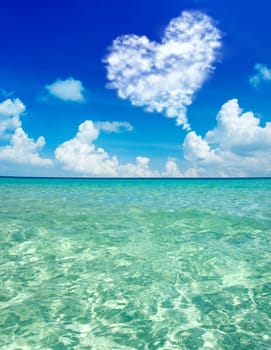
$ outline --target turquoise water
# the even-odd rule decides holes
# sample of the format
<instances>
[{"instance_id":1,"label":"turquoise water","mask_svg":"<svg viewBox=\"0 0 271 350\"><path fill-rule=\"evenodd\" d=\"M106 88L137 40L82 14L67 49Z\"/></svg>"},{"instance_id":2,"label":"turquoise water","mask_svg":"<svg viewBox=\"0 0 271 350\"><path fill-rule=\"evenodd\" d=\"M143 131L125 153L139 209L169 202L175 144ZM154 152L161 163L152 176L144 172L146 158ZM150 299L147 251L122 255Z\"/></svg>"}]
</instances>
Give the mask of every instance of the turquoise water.
<instances>
[{"instance_id":1,"label":"turquoise water","mask_svg":"<svg viewBox=\"0 0 271 350\"><path fill-rule=\"evenodd\" d=\"M0 180L0 349L117 349L202 349L206 350L235 349L271 349L271 180L89 180L41 179L1 179Z\"/></svg>"}]
</instances>

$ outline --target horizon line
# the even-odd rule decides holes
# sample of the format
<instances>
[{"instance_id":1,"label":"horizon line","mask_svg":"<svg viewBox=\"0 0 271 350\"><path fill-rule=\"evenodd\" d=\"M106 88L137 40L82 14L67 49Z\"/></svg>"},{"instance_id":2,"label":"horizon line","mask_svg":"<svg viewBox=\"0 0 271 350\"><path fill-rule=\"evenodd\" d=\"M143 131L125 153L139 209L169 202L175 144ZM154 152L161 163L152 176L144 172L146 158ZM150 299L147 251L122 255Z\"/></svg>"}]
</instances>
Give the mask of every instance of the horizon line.
<instances>
[{"instance_id":1,"label":"horizon line","mask_svg":"<svg viewBox=\"0 0 271 350\"><path fill-rule=\"evenodd\" d=\"M66 176L27 176L5 175L0 175L0 179L6 178L15 179L64 179L69 180L67 179L74 180L233 180L256 179L271 179L271 176L266 176L232 177L82 177L70 176L72 177Z\"/></svg>"}]
</instances>

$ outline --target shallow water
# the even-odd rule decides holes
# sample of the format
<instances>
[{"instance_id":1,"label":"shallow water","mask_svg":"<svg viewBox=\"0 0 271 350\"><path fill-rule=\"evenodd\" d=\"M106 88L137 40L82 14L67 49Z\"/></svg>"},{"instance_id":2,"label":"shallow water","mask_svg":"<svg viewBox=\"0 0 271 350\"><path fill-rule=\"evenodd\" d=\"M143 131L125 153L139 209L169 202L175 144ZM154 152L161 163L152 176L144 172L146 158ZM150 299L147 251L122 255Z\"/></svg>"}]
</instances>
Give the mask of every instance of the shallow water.
<instances>
[{"instance_id":1,"label":"shallow water","mask_svg":"<svg viewBox=\"0 0 271 350\"><path fill-rule=\"evenodd\" d=\"M113 180L9 179L1 178L0 186L0 349L117 349L205 349L258 350L271 348L271 179L213 180Z\"/></svg>"}]
</instances>

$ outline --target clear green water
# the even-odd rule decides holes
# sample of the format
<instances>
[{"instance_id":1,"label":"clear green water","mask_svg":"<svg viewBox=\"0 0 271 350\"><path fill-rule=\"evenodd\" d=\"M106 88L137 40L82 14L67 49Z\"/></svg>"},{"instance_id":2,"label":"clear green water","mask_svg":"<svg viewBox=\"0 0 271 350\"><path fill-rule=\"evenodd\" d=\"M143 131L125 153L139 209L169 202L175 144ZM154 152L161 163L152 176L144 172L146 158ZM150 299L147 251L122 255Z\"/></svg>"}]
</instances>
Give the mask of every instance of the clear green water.
<instances>
[{"instance_id":1,"label":"clear green water","mask_svg":"<svg viewBox=\"0 0 271 350\"><path fill-rule=\"evenodd\" d=\"M0 349L121 349L224 349L266 349L271 350L271 180L74 180L0 179Z\"/></svg>"}]
</instances>

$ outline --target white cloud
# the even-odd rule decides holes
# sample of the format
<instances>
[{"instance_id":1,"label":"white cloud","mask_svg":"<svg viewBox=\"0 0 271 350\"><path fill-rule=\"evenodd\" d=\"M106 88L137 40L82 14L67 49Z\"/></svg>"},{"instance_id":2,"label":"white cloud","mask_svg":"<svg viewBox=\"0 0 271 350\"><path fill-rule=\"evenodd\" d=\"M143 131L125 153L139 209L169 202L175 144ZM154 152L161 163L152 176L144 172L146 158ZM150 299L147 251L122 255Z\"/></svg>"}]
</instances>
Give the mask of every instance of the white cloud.
<instances>
[{"instance_id":1,"label":"white cloud","mask_svg":"<svg viewBox=\"0 0 271 350\"><path fill-rule=\"evenodd\" d=\"M53 164L51 160L46 158L41 158L38 152L45 144L45 140L43 136L39 137L36 142L26 134L23 129L19 127L15 131L15 132L12 136L10 144L6 146L0 147L0 158L2 161L6 161L15 163L20 164L28 164L34 166L47 166Z\"/></svg>"},{"instance_id":2,"label":"white cloud","mask_svg":"<svg viewBox=\"0 0 271 350\"><path fill-rule=\"evenodd\" d=\"M1 138L6 137L17 128L21 127L21 123L20 116L25 110L25 106L21 100L17 98L13 100L11 99L7 99L1 103L0 104L0 136Z\"/></svg>"},{"instance_id":3,"label":"white cloud","mask_svg":"<svg viewBox=\"0 0 271 350\"><path fill-rule=\"evenodd\" d=\"M115 39L108 55L105 60L108 73L108 78L111 82L108 86L117 90L119 97L130 100L133 105L145 107L147 111L163 112L167 117L176 118L178 124L188 130L189 126L186 115L186 108L192 103L192 99L195 93L203 84L213 67L218 49L221 45L220 41L221 35L219 31L214 25L210 17L200 12L184 12L181 16L172 20L166 29L161 43L150 41L146 36L128 35L121 36Z\"/></svg>"},{"instance_id":4,"label":"white cloud","mask_svg":"<svg viewBox=\"0 0 271 350\"><path fill-rule=\"evenodd\" d=\"M55 97L62 100L67 101L79 102L83 102L85 101L84 92L85 90L81 81L80 80L76 80L71 77L64 80L59 79L54 82L55 83L50 84L45 87L50 94Z\"/></svg>"},{"instance_id":5,"label":"white cloud","mask_svg":"<svg viewBox=\"0 0 271 350\"><path fill-rule=\"evenodd\" d=\"M25 164L42 166L51 165L52 161L49 159L40 157L38 152L45 144L45 139L41 136L35 141L29 137L22 128L21 116L25 111L25 106L20 99L17 98L13 100L8 99L0 103L0 139L4 142L8 142L8 144L0 147L0 160L20 164Z\"/></svg>"},{"instance_id":6,"label":"white cloud","mask_svg":"<svg viewBox=\"0 0 271 350\"><path fill-rule=\"evenodd\" d=\"M135 163L120 164L118 159L115 155L111 157L103 148L96 147L94 143L97 139L99 135L100 130L91 120L87 120L81 124L75 137L58 146L55 152L55 158L57 163L63 168L77 174L84 176L119 177L153 177L158 176L158 172L153 172L149 167L149 158L137 156ZM105 129L108 130L107 126Z\"/></svg>"},{"instance_id":7,"label":"white cloud","mask_svg":"<svg viewBox=\"0 0 271 350\"><path fill-rule=\"evenodd\" d=\"M94 123L96 129L109 133L118 133L126 131L131 131L133 130L133 126L130 123L126 122L112 121L114 122L104 121L100 121Z\"/></svg>"},{"instance_id":8,"label":"white cloud","mask_svg":"<svg viewBox=\"0 0 271 350\"><path fill-rule=\"evenodd\" d=\"M136 156L136 162L135 164L131 163L129 163L125 165L120 165L118 171L120 176L123 177L158 177L160 173L150 170L149 165L149 163L150 159L146 157L142 157L138 156L137 158Z\"/></svg>"},{"instance_id":9,"label":"white cloud","mask_svg":"<svg viewBox=\"0 0 271 350\"><path fill-rule=\"evenodd\" d=\"M265 149L271 145L271 122L266 123L265 127L260 127L260 119L254 116L255 115L251 112L242 113L242 109L239 107L237 99L232 99L223 105L217 116L217 127L213 130L208 132L206 136L207 142L211 144L220 144L220 147L226 150L231 150L238 153L241 153Z\"/></svg>"},{"instance_id":10,"label":"white cloud","mask_svg":"<svg viewBox=\"0 0 271 350\"><path fill-rule=\"evenodd\" d=\"M254 75L249 77L249 80L250 84L256 88L257 87L261 84L259 83L271 81L271 69L267 67L267 65L257 63L259 64L255 64L254 69L255 67L256 72Z\"/></svg>"},{"instance_id":11,"label":"white cloud","mask_svg":"<svg viewBox=\"0 0 271 350\"><path fill-rule=\"evenodd\" d=\"M260 125L260 119L254 116L252 112L243 113L238 103L238 99L232 99L223 105L217 116L217 127L207 133L204 138L194 132L189 132L184 141L183 148L185 158L192 164L194 169L196 169L199 176L271 176L271 160L270 156L271 148L271 122L267 122L264 127Z\"/></svg>"},{"instance_id":12,"label":"white cloud","mask_svg":"<svg viewBox=\"0 0 271 350\"><path fill-rule=\"evenodd\" d=\"M97 148L93 143L99 135L99 131L95 127L92 121L88 120L79 126L79 130L74 138L63 143L55 149L55 159L64 169L74 171L72 172L78 173L84 176L117 176L117 171L116 171L118 164L116 157L111 157L101 148Z\"/></svg>"},{"instance_id":13,"label":"white cloud","mask_svg":"<svg viewBox=\"0 0 271 350\"><path fill-rule=\"evenodd\" d=\"M186 159L193 163L194 162L200 160L204 161L208 160L213 159L216 157L213 150L211 150L209 145L202 137L197 135L194 131L190 131L187 135L184 141L183 147L184 153Z\"/></svg>"},{"instance_id":14,"label":"white cloud","mask_svg":"<svg viewBox=\"0 0 271 350\"><path fill-rule=\"evenodd\" d=\"M175 159L171 158L169 158L166 163L164 172L162 174L163 177L182 177L184 176L180 170L179 169Z\"/></svg>"}]
</instances>

